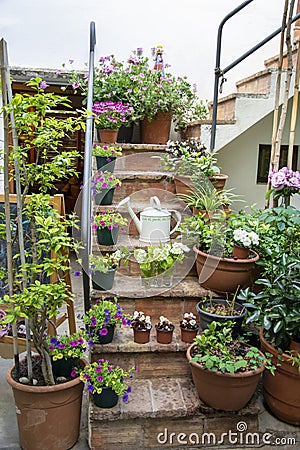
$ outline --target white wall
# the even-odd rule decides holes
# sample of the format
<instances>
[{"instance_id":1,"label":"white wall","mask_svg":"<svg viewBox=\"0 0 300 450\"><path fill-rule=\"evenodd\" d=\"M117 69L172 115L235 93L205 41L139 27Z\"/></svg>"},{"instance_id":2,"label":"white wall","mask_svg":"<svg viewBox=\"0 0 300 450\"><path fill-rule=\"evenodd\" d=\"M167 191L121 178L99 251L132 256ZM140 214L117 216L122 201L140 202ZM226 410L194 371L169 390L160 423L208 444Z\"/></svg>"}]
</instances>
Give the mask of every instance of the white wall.
<instances>
[{"instance_id":1,"label":"white wall","mask_svg":"<svg viewBox=\"0 0 300 450\"><path fill-rule=\"evenodd\" d=\"M266 189L266 184L256 184L259 144L270 144L271 140L273 115L269 114L257 124L250 128L236 139L221 149L218 154L218 162L222 168L222 172L230 175L225 188L234 188L234 193L244 195L245 204L238 203L238 207L249 206L255 204L260 208L264 208ZM289 140L288 125L290 122L291 102L290 100L289 111L286 121L286 127L283 136L282 144L287 146ZM299 146L298 158L300 154L300 120L298 120L295 136L295 145ZM293 196L292 204L298 208L300 207L300 195ZM300 108L298 108L298 117L300 117ZM300 168L300 164L298 160L298 169Z\"/></svg>"}]
</instances>

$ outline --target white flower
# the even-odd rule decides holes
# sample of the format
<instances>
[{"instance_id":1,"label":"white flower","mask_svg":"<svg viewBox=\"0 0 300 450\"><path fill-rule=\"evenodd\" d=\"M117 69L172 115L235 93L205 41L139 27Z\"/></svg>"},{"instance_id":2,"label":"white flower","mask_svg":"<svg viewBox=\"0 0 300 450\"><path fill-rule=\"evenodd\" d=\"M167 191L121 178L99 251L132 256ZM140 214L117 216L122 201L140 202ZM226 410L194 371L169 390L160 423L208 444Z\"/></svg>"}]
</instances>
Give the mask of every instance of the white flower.
<instances>
[{"instance_id":1,"label":"white flower","mask_svg":"<svg viewBox=\"0 0 300 450\"><path fill-rule=\"evenodd\" d=\"M134 254L135 258L139 264L144 263L147 258L147 252L145 250L141 249L137 249Z\"/></svg>"},{"instance_id":2,"label":"white flower","mask_svg":"<svg viewBox=\"0 0 300 450\"><path fill-rule=\"evenodd\" d=\"M252 245L256 245L259 243L259 239L258 235L254 232L253 231L249 232L243 229L238 229L233 231L233 237L234 241L242 246L247 248L251 246Z\"/></svg>"}]
</instances>

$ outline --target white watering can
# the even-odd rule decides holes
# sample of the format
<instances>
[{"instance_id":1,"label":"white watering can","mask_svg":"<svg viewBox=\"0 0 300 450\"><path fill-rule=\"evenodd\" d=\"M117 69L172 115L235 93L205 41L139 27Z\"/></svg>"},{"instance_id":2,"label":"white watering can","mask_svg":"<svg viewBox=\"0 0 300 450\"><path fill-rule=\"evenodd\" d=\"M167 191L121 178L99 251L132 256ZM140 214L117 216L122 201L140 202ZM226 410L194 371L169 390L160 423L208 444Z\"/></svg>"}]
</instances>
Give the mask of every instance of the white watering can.
<instances>
[{"instance_id":1,"label":"white watering can","mask_svg":"<svg viewBox=\"0 0 300 450\"><path fill-rule=\"evenodd\" d=\"M130 197L127 197L117 205L126 207L136 226L140 235L140 241L155 244L162 242L168 242L170 239L170 235L176 231L181 221L181 215L178 211L162 209L159 198L155 196L150 198L150 207L145 208L140 214L140 221L132 209L130 203ZM176 218L177 222L174 228L170 232L171 214L173 212Z\"/></svg>"}]
</instances>

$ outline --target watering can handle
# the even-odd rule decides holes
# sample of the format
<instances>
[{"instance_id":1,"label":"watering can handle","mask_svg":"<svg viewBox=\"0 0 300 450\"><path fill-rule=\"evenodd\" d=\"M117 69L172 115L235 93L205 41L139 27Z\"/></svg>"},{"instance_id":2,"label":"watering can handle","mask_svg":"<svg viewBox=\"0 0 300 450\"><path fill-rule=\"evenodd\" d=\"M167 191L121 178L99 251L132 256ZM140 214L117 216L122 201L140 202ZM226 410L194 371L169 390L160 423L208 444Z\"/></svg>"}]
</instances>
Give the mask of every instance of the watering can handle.
<instances>
[{"instance_id":1,"label":"watering can handle","mask_svg":"<svg viewBox=\"0 0 300 450\"><path fill-rule=\"evenodd\" d=\"M174 228L170 231L170 235L174 233L177 229L179 226L181 222L181 215L179 211L175 210L169 210L169 212L174 212L174 214L177 220L177 223Z\"/></svg>"},{"instance_id":2,"label":"watering can handle","mask_svg":"<svg viewBox=\"0 0 300 450\"><path fill-rule=\"evenodd\" d=\"M155 209L161 210L162 208L161 209L161 204L159 198L156 196L150 198L150 206L154 208Z\"/></svg>"}]
</instances>

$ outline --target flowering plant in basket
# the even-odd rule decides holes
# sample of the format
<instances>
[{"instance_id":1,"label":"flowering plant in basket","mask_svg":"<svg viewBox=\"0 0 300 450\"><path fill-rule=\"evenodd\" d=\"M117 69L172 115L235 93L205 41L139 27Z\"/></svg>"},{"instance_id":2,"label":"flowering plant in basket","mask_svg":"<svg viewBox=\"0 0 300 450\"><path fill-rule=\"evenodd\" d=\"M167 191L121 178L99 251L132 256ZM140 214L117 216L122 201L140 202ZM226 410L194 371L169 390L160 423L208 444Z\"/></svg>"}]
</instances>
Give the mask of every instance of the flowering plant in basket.
<instances>
[{"instance_id":1,"label":"flowering plant in basket","mask_svg":"<svg viewBox=\"0 0 300 450\"><path fill-rule=\"evenodd\" d=\"M121 187L121 181L117 178L111 172L105 171L98 171L96 175L91 179L91 187L92 195L94 196L102 191L102 189L112 189L116 188L117 189Z\"/></svg>"},{"instance_id":2,"label":"flowering plant in basket","mask_svg":"<svg viewBox=\"0 0 300 450\"><path fill-rule=\"evenodd\" d=\"M110 129L115 130L119 129L121 125L125 125L130 119L130 117L133 113L133 107L127 104L122 103L121 101L119 102L105 101L107 102L95 102L92 108L92 112L94 113L95 117L94 121L96 128L103 129Z\"/></svg>"},{"instance_id":3,"label":"flowering plant in basket","mask_svg":"<svg viewBox=\"0 0 300 450\"><path fill-rule=\"evenodd\" d=\"M86 384L88 392L93 393L101 394L104 387L110 387L120 398L122 395L122 401L127 402L129 393L131 392L131 388L123 381L127 377L132 377L131 373L137 370L137 368L133 367L128 370L126 370L118 366L112 364L106 360L100 358L99 360L89 364L84 369L80 371L80 380Z\"/></svg>"},{"instance_id":4,"label":"flowering plant in basket","mask_svg":"<svg viewBox=\"0 0 300 450\"><path fill-rule=\"evenodd\" d=\"M122 156L122 149L123 148L114 146L100 145L94 144L93 147L92 151L92 155L98 157L96 156L106 157L106 161L109 162L112 160L110 159L118 156Z\"/></svg>"},{"instance_id":5,"label":"flowering plant in basket","mask_svg":"<svg viewBox=\"0 0 300 450\"><path fill-rule=\"evenodd\" d=\"M83 319L84 323L88 327L89 343L98 335L102 336L106 336L108 332L107 327L112 326L120 325L127 326L131 326L131 321L129 315L124 314L124 308L119 305L117 297L113 297L115 298L110 300L103 297L97 300L85 314Z\"/></svg>"},{"instance_id":6,"label":"flowering plant in basket","mask_svg":"<svg viewBox=\"0 0 300 450\"><path fill-rule=\"evenodd\" d=\"M132 328L136 330L149 330L152 328L150 316L149 315L145 315L143 311L134 311L133 316L131 323Z\"/></svg>"},{"instance_id":7,"label":"flowering plant in basket","mask_svg":"<svg viewBox=\"0 0 300 450\"><path fill-rule=\"evenodd\" d=\"M195 315L191 312L189 313L184 313L182 321L180 323L180 328L183 329L192 330L196 330L199 328L199 324L197 323L197 319Z\"/></svg>"},{"instance_id":8,"label":"flowering plant in basket","mask_svg":"<svg viewBox=\"0 0 300 450\"><path fill-rule=\"evenodd\" d=\"M122 227L122 226L127 224L127 219L125 218L119 213L115 211L111 210L107 211L105 211L95 216L91 219L92 228L93 230L97 230L99 228L108 228L108 230L112 230L113 228L117 228Z\"/></svg>"},{"instance_id":9,"label":"flowering plant in basket","mask_svg":"<svg viewBox=\"0 0 300 450\"><path fill-rule=\"evenodd\" d=\"M87 349L87 345L83 336L81 333L75 333L71 335L64 335L52 337L48 336L47 341L48 339L49 354L52 358L53 361L64 359L75 358L79 358L83 357Z\"/></svg>"}]
</instances>

